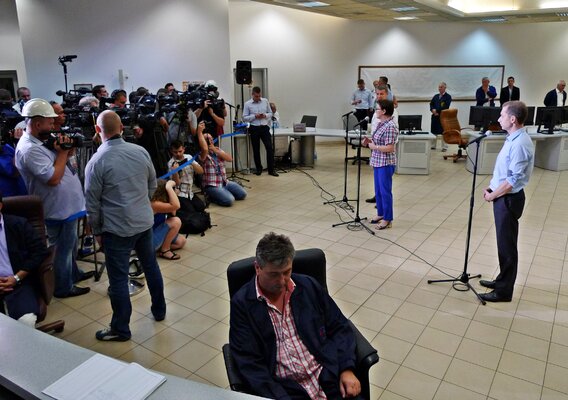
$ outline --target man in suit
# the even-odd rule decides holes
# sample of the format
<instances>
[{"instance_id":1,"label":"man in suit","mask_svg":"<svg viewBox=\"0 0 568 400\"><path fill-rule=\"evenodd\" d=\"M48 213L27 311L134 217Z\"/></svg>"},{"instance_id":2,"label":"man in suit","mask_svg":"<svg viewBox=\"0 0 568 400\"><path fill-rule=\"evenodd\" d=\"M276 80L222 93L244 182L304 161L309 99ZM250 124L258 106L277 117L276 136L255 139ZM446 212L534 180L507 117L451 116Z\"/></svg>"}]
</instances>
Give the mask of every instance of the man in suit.
<instances>
[{"instance_id":1,"label":"man in suit","mask_svg":"<svg viewBox=\"0 0 568 400\"><path fill-rule=\"evenodd\" d=\"M485 106L487 102L489 106L494 107L495 105L495 99L497 95L496 89L494 86L490 85L490 81L488 77L482 77L482 85L477 89L476 94L476 106Z\"/></svg>"},{"instance_id":2,"label":"man in suit","mask_svg":"<svg viewBox=\"0 0 568 400\"><path fill-rule=\"evenodd\" d=\"M313 278L303 275L292 274L292 262L296 251L288 237L271 232L263 237L257 245L255 264L256 276L236 293L231 302L230 327L230 339L231 352L242 375L257 396L279 399L292 399L319 398L338 399L358 396L361 390L360 383L354 374L355 364L355 337L348 321L328 294Z\"/></svg>"},{"instance_id":3,"label":"man in suit","mask_svg":"<svg viewBox=\"0 0 568 400\"><path fill-rule=\"evenodd\" d=\"M447 86L445 82L439 82L438 88L439 94L434 95L430 103L431 119L431 132L435 135L439 136L443 134L443 129L440 120L440 114L442 110L449 109L452 99L451 95L448 93L446 91ZM448 146L442 138L442 150L443 152L447 151ZM435 149L437 140L436 138L431 148L431 149Z\"/></svg>"},{"instance_id":4,"label":"man in suit","mask_svg":"<svg viewBox=\"0 0 568 400\"><path fill-rule=\"evenodd\" d=\"M507 80L508 85L501 89L499 98L501 107L508 101L513 101L520 100L520 89L513 84L515 84L515 80L513 76L509 76Z\"/></svg>"},{"instance_id":5,"label":"man in suit","mask_svg":"<svg viewBox=\"0 0 568 400\"><path fill-rule=\"evenodd\" d=\"M36 289L29 274L38 269L48 253L47 248L33 228L25 218L0 213L0 300L1 304L0 312L6 312L8 316L34 327L39 311ZM0 193L0 212L3 205Z\"/></svg>"},{"instance_id":6,"label":"man in suit","mask_svg":"<svg viewBox=\"0 0 568 400\"><path fill-rule=\"evenodd\" d=\"M560 80L557 85L556 88L547 93L544 99L544 105L547 107L555 107L559 106L560 107L565 106L566 102L567 94L565 90L566 84L564 80Z\"/></svg>"}]
</instances>

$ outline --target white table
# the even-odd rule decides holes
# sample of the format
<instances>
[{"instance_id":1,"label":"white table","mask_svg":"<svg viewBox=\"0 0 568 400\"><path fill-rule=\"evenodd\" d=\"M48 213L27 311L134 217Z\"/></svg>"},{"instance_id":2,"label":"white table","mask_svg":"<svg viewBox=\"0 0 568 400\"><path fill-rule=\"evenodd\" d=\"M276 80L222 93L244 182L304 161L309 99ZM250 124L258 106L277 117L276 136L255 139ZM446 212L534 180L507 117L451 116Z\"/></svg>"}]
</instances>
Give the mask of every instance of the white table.
<instances>
[{"instance_id":1,"label":"white table","mask_svg":"<svg viewBox=\"0 0 568 400\"><path fill-rule=\"evenodd\" d=\"M0 385L23 399L38 399L53 400L52 398L40 392L54 382L88 359L96 353L26 326L0 313ZM227 400L245 400L260 399L258 397L230 391L189 380L158 372L168 379L147 399L177 399L208 400L212 399ZM0 396L4 392L0 390Z\"/></svg>"}]
</instances>

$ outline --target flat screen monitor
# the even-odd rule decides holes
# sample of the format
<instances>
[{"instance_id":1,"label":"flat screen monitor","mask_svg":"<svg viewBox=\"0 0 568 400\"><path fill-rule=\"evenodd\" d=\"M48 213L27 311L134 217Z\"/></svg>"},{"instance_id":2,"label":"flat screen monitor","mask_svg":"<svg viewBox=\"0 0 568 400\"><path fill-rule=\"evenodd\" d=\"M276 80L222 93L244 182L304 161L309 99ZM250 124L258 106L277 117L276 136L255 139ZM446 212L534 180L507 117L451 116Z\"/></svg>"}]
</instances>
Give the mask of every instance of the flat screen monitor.
<instances>
[{"instance_id":1,"label":"flat screen monitor","mask_svg":"<svg viewBox=\"0 0 568 400\"><path fill-rule=\"evenodd\" d=\"M535 113L535 107L533 106L528 106L527 108L528 112L527 117L524 124L525 126L534 125Z\"/></svg>"},{"instance_id":2,"label":"flat screen monitor","mask_svg":"<svg viewBox=\"0 0 568 400\"><path fill-rule=\"evenodd\" d=\"M470 109L469 120L469 124L478 127L482 127L484 131L488 129L492 125L498 124L498 120L500 116L501 109L496 107L471 106Z\"/></svg>"},{"instance_id":3,"label":"flat screen monitor","mask_svg":"<svg viewBox=\"0 0 568 400\"><path fill-rule=\"evenodd\" d=\"M421 125L422 119L422 115L399 115L398 119L399 129L401 131L412 131L416 130L420 131L422 129Z\"/></svg>"},{"instance_id":4,"label":"flat screen monitor","mask_svg":"<svg viewBox=\"0 0 568 400\"><path fill-rule=\"evenodd\" d=\"M307 126L305 127L314 128L316 127L317 116L304 115L302 118L301 123L303 123Z\"/></svg>"},{"instance_id":5,"label":"flat screen monitor","mask_svg":"<svg viewBox=\"0 0 568 400\"><path fill-rule=\"evenodd\" d=\"M535 125L538 125L538 132L552 134L555 126L562 124L564 119L564 107L538 107L536 111L536 118ZM541 132L541 126L544 126L545 130Z\"/></svg>"}]
</instances>

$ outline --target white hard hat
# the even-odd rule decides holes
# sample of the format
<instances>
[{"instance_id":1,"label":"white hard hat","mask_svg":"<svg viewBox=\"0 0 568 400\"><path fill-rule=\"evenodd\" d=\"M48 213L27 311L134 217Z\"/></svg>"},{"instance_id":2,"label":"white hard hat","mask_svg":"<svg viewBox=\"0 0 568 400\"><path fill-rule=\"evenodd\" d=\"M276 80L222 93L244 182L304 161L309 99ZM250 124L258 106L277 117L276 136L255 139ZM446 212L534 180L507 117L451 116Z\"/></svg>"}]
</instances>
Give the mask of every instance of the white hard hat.
<instances>
[{"instance_id":1,"label":"white hard hat","mask_svg":"<svg viewBox=\"0 0 568 400\"><path fill-rule=\"evenodd\" d=\"M22 116L27 117L35 117L37 116L49 118L54 118L58 116L54 111L50 103L43 99L38 98L34 98L26 102L22 110Z\"/></svg>"}]
</instances>

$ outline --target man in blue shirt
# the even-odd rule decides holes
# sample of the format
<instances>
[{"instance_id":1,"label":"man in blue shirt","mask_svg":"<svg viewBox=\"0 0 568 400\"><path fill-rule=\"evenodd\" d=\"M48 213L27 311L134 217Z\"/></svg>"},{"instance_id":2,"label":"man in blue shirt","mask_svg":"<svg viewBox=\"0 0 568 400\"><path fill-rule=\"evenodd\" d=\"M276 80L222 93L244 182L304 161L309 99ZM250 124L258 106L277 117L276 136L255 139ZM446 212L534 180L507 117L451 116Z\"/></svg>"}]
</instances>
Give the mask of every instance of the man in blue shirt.
<instances>
[{"instance_id":1,"label":"man in blue shirt","mask_svg":"<svg viewBox=\"0 0 568 400\"><path fill-rule=\"evenodd\" d=\"M359 122L363 121L367 117L371 118L373 110L374 101L373 96L371 91L365 88L365 83L363 79L359 79L357 82L358 89L352 94L351 101L351 105L355 107L355 116ZM362 130L367 130L367 121L360 124Z\"/></svg>"},{"instance_id":2,"label":"man in blue shirt","mask_svg":"<svg viewBox=\"0 0 568 400\"><path fill-rule=\"evenodd\" d=\"M494 302L509 302L512 298L517 273L518 261L517 243L519 226L518 221L522 214L525 202L524 187L528 184L534 165L534 147L531 140L524 127L524 122L528 113L526 105L519 101L510 101L503 106L499 120L500 125L508 134L503 146L497 158L490 184L483 194L486 201L493 202L493 207L496 231L500 273L494 281L480 280L480 285L495 290L479 295L483 300Z\"/></svg>"}]
</instances>

